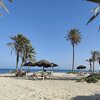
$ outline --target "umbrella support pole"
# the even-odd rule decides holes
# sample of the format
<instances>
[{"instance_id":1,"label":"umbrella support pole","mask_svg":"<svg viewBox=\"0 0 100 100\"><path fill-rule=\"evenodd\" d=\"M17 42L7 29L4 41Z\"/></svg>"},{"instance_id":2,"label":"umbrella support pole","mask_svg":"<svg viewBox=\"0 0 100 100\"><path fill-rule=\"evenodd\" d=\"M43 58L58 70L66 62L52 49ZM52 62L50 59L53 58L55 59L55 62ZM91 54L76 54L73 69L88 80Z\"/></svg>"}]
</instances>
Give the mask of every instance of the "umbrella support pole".
<instances>
[{"instance_id":1,"label":"umbrella support pole","mask_svg":"<svg viewBox=\"0 0 100 100\"><path fill-rule=\"evenodd\" d=\"M43 81L44 79L44 65L43 67Z\"/></svg>"}]
</instances>

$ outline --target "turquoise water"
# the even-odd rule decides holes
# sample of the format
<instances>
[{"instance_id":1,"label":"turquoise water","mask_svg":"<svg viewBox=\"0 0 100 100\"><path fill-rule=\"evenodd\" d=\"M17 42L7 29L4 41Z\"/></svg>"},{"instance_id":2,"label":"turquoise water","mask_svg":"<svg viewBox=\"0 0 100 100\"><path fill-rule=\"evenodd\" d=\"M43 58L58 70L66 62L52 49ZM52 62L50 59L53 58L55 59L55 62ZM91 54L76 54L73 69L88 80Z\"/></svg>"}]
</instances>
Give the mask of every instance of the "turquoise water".
<instances>
[{"instance_id":1,"label":"turquoise water","mask_svg":"<svg viewBox=\"0 0 100 100\"><path fill-rule=\"evenodd\" d=\"M10 73L8 72L12 71L16 69L14 69L0 69L0 74ZM63 72L61 73L67 72L71 72L71 70L59 69L53 69L54 72ZM33 72L42 71L42 69L30 69L30 72ZM45 70L51 71L51 69L47 69ZM27 69L22 69L25 71L27 71ZM74 70L77 72L78 72L78 70Z\"/></svg>"}]
</instances>

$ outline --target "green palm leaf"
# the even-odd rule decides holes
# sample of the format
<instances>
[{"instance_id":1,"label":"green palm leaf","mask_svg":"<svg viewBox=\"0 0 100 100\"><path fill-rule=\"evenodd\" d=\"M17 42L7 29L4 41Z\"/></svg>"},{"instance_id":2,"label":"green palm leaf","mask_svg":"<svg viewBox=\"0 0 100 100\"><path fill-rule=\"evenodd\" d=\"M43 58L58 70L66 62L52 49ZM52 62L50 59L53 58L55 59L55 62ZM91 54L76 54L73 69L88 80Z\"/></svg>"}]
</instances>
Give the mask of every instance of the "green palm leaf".
<instances>
[{"instance_id":1,"label":"green palm leaf","mask_svg":"<svg viewBox=\"0 0 100 100\"><path fill-rule=\"evenodd\" d=\"M0 0L0 7L4 9L8 14L9 12L9 11L5 4L4 4L3 0ZM13 3L13 0L7 0L11 3ZM0 13L0 16L2 16L2 13Z\"/></svg>"},{"instance_id":2,"label":"green palm leaf","mask_svg":"<svg viewBox=\"0 0 100 100\"><path fill-rule=\"evenodd\" d=\"M92 16L89 20L86 25L87 25L95 19L100 13L99 11L97 14Z\"/></svg>"},{"instance_id":3,"label":"green palm leaf","mask_svg":"<svg viewBox=\"0 0 100 100\"><path fill-rule=\"evenodd\" d=\"M2 7L8 14L9 12L7 8L2 0L0 0L0 7Z\"/></svg>"},{"instance_id":4,"label":"green palm leaf","mask_svg":"<svg viewBox=\"0 0 100 100\"><path fill-rule=\"evenodd\" d=\"M74 28L76 29L72 29L67 33L69 34L65 37L67 41L68 40L71 41L72 45L73 43L77 45L79 43L80 43L82 37L80 33L82 33L78 30L80 29Z\"/></svg>"},{"instance_id":5,"label":"green palm leaf","mask_svg":"<svg viewBox=\"0 0 100 100\"><path fill-rule=\"evenodd\" d=\"M98 31L100 31L100 26L99 24Z\"/></svg>"}]
</instances>

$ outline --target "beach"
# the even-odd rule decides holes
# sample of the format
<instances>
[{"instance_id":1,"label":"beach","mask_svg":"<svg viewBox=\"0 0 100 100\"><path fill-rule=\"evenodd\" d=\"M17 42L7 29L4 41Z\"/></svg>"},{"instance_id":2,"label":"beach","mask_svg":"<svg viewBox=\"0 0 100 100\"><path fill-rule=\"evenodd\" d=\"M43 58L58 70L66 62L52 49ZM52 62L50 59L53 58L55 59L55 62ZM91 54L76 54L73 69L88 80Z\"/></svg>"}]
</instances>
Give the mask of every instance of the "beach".
<instances>
[{"instance_id":1,"label":"beach","mask_svg":"<svg viewBox=\"0 0 100 100\"><path fill-rule=\"evenodd\" d=\"M54 80L29 80L21 78L14 77L10 77L13 75L9 74L2 74L4 75L0 75L0 100L100 100L100 82L94 83L96 84L92 83L91 84L84 82L76 82L76 80L60 80L62 79ZM54 73L55 76L61 76L61 77L69 75L68 77L71 76L71 77L76 75L68 74Z\"/></svg>"}]
</instances>

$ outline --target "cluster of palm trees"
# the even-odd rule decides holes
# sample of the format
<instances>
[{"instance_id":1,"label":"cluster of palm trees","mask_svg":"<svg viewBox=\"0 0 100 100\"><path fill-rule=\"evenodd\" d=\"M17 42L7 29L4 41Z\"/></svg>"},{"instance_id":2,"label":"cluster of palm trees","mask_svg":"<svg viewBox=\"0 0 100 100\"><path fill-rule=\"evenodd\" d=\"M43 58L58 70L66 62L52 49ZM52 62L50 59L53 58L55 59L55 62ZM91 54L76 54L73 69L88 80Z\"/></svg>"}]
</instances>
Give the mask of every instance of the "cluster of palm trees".
<instances>
[{"instance_id":1,"label":"cluster of palm trees","mask_svg":"<svg viewBox=\"0 0 100 100\"><path fill-rule=\"evenodd\" d=\"M90 59L86 60L87 61L89 62L90 66L90 71L94 72L95 70L95 66L94 65L95 61L98 61L100 66L100 52L98 51L93 51L91 52L92 56ZM98 16L100 13L100 0L85 0L87 1L98 4L99 5L91 10L93 14L92 16L88 21L86 25L87 25L91 22L97 17L98 17ZM99 31L100 29L100 24L99 26ZM93 66L92 68L92 64L93 62Z\"/></svg>"},{"instance_id":2,"label":"cluster of palm trees","mask_svg":"<svg viewBox=\"0 0 100 100\"><path fill-rule=\"evenodd\" d=\"M21 34L17 34L16 36L12 36L9 38L13 41L7 44L7 45L11 47L12 48L11 53L11 55L13 50L14 50L16 55L16 71L18 71L18 67L19 59L20 57L21 59L20 71L22 68L23 64L27 62L28 61L35 62L35 53L36 55L34 48L33 48L29 39Z\"/></svg>"},{"instance_id":3,"label":"cluster of palm trees","mask_svg":"<svg viewBox=\"0 0 100 100\"><path fill-rule=\"evenodd\" d=\"M73 53L72 66L72 73L74 71L75 63L74 64L75 60L75 52L74 48L75 50L75 45L76 45L81 42L82 36L80 31L78 30L80 29L75 28L74 29L70 29L70 31L68 31L68 33L66 37L65 37L67 41L70 41L72 45L73 49ZM95 62L97 61L99 64L100 66L100 52L98 51L91 51L91 58L90 58L85 61L88 61L90 66L90 71L93 72L95 71ZM93 67L92 65L93 63Z\"/></svg>"},{"instance_id":4,"label":"cluster of palm trees","mask_svg":"<svg viewBox=\"0 0 100 100\"><path fill-rule=\"evenodd\" d=\"M95 62L97 61L99 64L100 66L100 52L98 51L91 51L91 56L92 54L91 58L90 58L85 61L88 61L90 66L90 72L95 72Z\"/></svg>"},{"instance_id":5,"label":"cluster of palm trees","mask_svg":"<svg viewBox=\"0 0 100 100\"><path fill-rule=\"evenodd\" d=\"M74 70L74 64L75 58L75 54L74 50L75 46L76 45L81 42L82 37L81 36L81 31L80 33L79 29L75 28L70 30L65 38L66 38L66 40L70 41L72 45L73 49L73 54L72 67L72 73ZM90 63L90 69L93 73L95 69L94 65L95 61L98 61L100 65L100 53L97 51L93 51L91 52L92 56L90 59L86 60L87 61ZM100 13L99 9L100 11L100 0L85 0L91 2L96 3L99 5L92 10L92 11L94 14L93 15L88 21L86 25L87 25L95 19ZM99 31L100 29L100 24L99 26ZM92 64L93 62L93 68L92 66L91 62Z\"/></svg>"}]
</instances>

